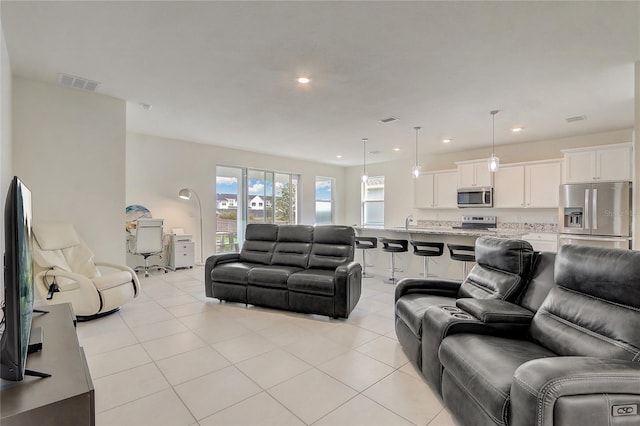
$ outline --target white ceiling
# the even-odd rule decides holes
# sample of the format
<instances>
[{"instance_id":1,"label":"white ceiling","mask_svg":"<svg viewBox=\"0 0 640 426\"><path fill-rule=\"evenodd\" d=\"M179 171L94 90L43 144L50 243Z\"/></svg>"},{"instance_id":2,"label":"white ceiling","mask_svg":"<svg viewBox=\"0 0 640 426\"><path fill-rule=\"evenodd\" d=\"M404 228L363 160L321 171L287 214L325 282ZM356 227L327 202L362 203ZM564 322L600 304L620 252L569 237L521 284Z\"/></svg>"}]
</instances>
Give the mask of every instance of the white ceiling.
<instances>
[{"instance_id":1,"label":"white ceiling","mask_svg":"<svg viewBox=\"0 0 640 426\"><path fill-rule=\"evenodd\" d=\"M423 126L419 136L420 155L488 146L489 155L492 133L490 109L502 110L495 118L497 145L634 127L634 61L640 60L640 2L345 2L186 2L93 2L15 2L2 0L1 17L14 75L54 83L61 72L102 82L96 92L127 100L127 126L130 131L342 165L362 164L362 137L369 138L368 150L381 152L368 158L368 162L386 161L401 157L414 157L415 126ZM294 78L299 74L310 74L313 80L309 87L299 87ZM586 121L567 123L565 118L586 114ZM400 120L384 125L377 120L392 116ZM526 129L518 135L508 130L516 124ZM152 110L144 110L139 103L152 104ZM445 136L454 140L448 145L441 142Z\"/></svg>"}]
</instances>

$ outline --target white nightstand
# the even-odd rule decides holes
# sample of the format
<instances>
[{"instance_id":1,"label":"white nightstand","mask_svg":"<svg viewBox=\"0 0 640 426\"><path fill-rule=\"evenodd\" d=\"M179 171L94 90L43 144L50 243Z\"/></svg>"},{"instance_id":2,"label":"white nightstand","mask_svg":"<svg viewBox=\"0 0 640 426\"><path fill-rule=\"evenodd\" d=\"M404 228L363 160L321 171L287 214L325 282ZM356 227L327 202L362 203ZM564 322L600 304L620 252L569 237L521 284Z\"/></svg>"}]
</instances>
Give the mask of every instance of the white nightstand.
<instances>
[{"instance_id":1,"label":"white nightstand","mask_svg":"<svg viewBox=\"0 0 640 426\"><path fill-rule=\"evenodd\" d=\"M193 268L194 264L194 243L191 235L187 234L178 235L174 234L170 234L170 237L168 249L168 268L175 270L179 268Z\"/></svg>"}]
</instances>

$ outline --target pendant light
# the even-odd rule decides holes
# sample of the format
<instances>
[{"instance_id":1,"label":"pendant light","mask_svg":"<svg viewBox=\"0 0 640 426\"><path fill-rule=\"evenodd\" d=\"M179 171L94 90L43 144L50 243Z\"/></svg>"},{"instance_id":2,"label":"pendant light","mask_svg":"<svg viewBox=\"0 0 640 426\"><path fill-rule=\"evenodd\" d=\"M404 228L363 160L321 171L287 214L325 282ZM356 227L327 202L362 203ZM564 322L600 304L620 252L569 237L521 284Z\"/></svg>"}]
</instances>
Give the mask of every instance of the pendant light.
<instances>
[{"instance_id":1,"label":"pendant light","mask_svg":"<svg viewBox=\"0 0 640 426\"><path fill-rule=\"evenodd\" d=\"M368 176L366 170L366 145L368 141L368 138L364 138L362 139L363 145L363 170L361 178L363 183L366 184L368 180Z\"/></svg>"},{"instance_id":2,"label":"pendant light","mask_svg":"<svg viewBox=\"0 0 640 426\"><path fill-rule=\"evenodd\" d=\"M492 154L488 161L488 168L489 172L496 172L499 167L499 158L495 154L495 116L500 110L493 110L489 112L492 116L493 129L492 132Z\"/></svg>"},{"instance_id":3,"label":"pendant light","mask_svg":"<svg viewBox=\"0 0 640 426\"><path fill-rule=\"evenodd\" d=\"M422 128L420 127L414 127L415 132L416 131L415 152L415 163L412 169L412 173L413 177L417 179L420 175L422 169L420 165L418 163L418 131Z\"/></svg>"}]
</instances>

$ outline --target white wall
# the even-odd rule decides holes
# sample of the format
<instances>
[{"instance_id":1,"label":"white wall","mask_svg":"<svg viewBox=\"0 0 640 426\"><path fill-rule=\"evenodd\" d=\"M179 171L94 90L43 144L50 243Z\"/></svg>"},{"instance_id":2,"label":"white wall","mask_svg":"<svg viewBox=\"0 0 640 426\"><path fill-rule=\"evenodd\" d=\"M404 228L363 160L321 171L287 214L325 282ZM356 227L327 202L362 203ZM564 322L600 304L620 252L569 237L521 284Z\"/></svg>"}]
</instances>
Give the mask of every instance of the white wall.
<instances>
[{"instance_id":1,"label":"white wall","mask_svg":"<svg viewBox=\"0 0 640 426\"><path fill-rule=\"evenodd\" d=\"M125 193L125 102L114 98L20 78L13 78L13 165L15 174L19 176L32 192L34 223L61 221L72 223L95 254L97 260L125 263L124 223Z\"/></svg>"},{"instance_id":2,"label":"white wall","mask_svg":"<svg viewBox=\"0 0 640 426\"><path fill-rule=\"evenodd\" d=\"M0 24L0 193L2 209L0 212L4 218L4 205L9 184L13 174L12 166L11 125L11 103L12 95L11 91L12 77L9 57L1 22ZM4 223L0 227L0 253L4 254L5 248ZM2 282L2 288L4 288L4 274L0 274L0 282ZM4 290L0 295L0 300L4 300Z\"/></svg>"},{"instance_id":3,"label":"white wall","mask_svg":"<svg viewBox=\"0 0 640 426\"><path fill-rule=\"evenodd\" d=\"M640 238L636 237L640 235L640 220L638 220L638 206L640 206L640 60L635 62L635 76L634 80L635 84L634 113L635 120L634 135L634 144L635 186L633 190L634 194L633 199L633 210L634 214L632 223L633 227L632 233L635 237L632 242L634 250L640 250Z\"/></svg>"},{"instance_id":4,"label":"white wall","mask_svg":"<svg viewBox=\"0 0 640 426\"><path fill-rule=\"evenodd\" d=\"M385 175L385 225L390 227L403 225L405 216L413 214L416 219L458 220L463 211L458 209L422 209L418 210L413 208L413 182L410 171L414 160L408 159L375 164L367 164L367 171L370 176ZM503 164L526 161L562 158L561 149L629 142L632 140L632 128L614 131L511 145L497 146L495 151ZM500 222L533 222L552 223L557 214L553 209L464 209L465 215L475 213L497 215ZM455 169L455 161L486 159L490 154L490 146L488 148L424 156L418 160L424 171ZM346 174L346 189L345 222L351 224L360 224L360 182L361 166L347 168Z\"/></svg>"},{"instance_id":5,"label":"white wall","mask_svg":"<svg viewBox=\"0 0 640 426\"><path fill-rule=\"evenodd\" d=\"M315 176L335 177L336 185L335 192L336 208L335 223L344 223L345 209L344 167L340 167L272 155L268 155L190 142L128 132L126 148L126 205L139 204L148 208L154 217L164 219L164 230L169 233L172 227L184 228L185 232L193 234L196 248L196 262L200 257L200 235L197 203L193 200L183 200L177 197L179 190L187 186L197 192L202 202L204 236L204 260L215 251L215 205L216 189L215 185L216 165L247 167L282 172L301 174L301 184L299 189L302 199L300 223L313 224L315 220Z\"/></svg>"}]
</instances>

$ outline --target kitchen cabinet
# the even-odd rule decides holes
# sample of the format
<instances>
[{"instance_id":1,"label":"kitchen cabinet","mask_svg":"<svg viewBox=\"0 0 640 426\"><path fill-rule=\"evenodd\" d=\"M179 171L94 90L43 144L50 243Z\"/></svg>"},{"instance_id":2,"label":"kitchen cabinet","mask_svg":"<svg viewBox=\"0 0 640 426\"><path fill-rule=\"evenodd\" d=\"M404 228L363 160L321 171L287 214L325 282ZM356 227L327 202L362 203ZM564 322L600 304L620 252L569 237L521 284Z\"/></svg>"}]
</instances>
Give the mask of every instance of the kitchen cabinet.
<instances>
[{"instance_id":1,"label":"kitchen cabinet","mask_svg":"<svg viewBox=\"0 0 640 426\"><path fill-rule=\"evenodd\" d=\"M522 236L522 239L529 242L532 246L535 251L553 252L557 252L558 244L558 239L557 234L547 233L530 233Z\"/></svg>"},{"instance_id":2,"label":"kitchen cabinet","mask_svg":"<svg viewBox=\"0 0 640 426\"><path fill-rule=\"evenodd\" d=\"M446 171L430 172L422 173L414 182L414 208L457 208L456 194L457 186L457 170L448 170Z\"/></svg>"},{"instance_id":3,"label":"kitchen cabinet","mask_svg":"<svg viewBox=\"0 0 640 426\"><path fill-rule=\"evenodd\" d=\"M598 181L633 181L632 166L633 157L631 143L619 144L584 148L563 150L564 156L564 167L565 171L564 180L565 183L576 183Z\"/></svg>"},{"instance_id":4,"label":"kitchen cabinet","mask_svg":"<svg viewBox=\"0 0 640 426\"><path fill-rule=\"evenodd\" d=\"M558 188L561 182L561 160L544 161L502 165L495 173L494 180L494 207L501 208L558 208Z\"/></svg>"},{"instance_id":5,"label":"kitchen cabinet","mask_svg":"<svg viewBox=\"0 0 640 426\"><path fill-rule=\"evenodd\" d=\"M457 168L457 179L458 188L479 187L488 187L493 186L493 178L492 173L488 171L487 162L486 160L475 160L473 161L456 162Z\"/></svg>"}]
</instances>

